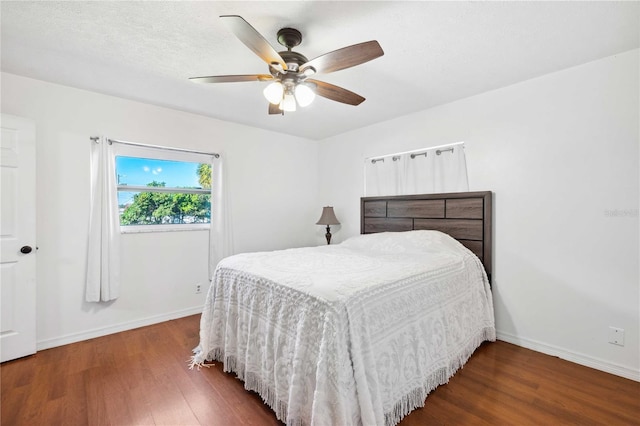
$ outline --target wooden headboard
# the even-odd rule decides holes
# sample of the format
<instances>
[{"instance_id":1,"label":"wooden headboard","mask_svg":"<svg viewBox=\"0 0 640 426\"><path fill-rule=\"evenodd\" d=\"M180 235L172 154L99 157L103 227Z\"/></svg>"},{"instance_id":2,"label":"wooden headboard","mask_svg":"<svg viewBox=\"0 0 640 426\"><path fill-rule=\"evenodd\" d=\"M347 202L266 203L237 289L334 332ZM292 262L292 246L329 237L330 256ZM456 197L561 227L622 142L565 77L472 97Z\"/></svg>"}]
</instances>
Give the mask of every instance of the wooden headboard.
<instances>
[{"instance_id":1,"label":"wooden headboard","mask_svg":"<svg viewBox=\"0 0 640 426\"><path fill-rule=\"evenodd\" d=\"M488 191L470 192L393 196L361 197L361 234L392 231L427 230L437 230L448 234L459 241L473 252L482 262L488 277L491 282L492 260L492 192Z\"/></svg>"}]
</instances>

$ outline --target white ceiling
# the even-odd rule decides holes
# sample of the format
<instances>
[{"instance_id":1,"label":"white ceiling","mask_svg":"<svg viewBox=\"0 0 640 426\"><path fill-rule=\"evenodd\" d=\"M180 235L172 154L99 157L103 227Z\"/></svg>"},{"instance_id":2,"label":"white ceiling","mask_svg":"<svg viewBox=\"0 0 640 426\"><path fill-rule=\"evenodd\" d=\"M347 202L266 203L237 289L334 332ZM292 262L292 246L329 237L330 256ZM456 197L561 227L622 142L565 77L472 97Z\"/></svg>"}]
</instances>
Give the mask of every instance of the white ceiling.
<instances>
[{"instance_id":1,"label":"white ceiling","mask_svg":"<svg viewBox=\"0 0 640 426\"><path fill-rule=\"evenodd\" d=\"M315 1L103 2L1 1L1 65L2 71L208 116L312 139L321 139L362 127L640 47L640 2L483 2ZM192 76L269 73L266 65L230 32L217 16L225 14L241 15L278 50L285 50L276 42L276 30L290 25L303 33L303 43L295 49L310 59L341 47L376 39L386 55L360 66L314 77L349 89L367 98L357 108L318 97L311 106L283 116L269 116L262 90L267 83L253 82L201 85L186 80Z\"/></svg>"}]
</instances>

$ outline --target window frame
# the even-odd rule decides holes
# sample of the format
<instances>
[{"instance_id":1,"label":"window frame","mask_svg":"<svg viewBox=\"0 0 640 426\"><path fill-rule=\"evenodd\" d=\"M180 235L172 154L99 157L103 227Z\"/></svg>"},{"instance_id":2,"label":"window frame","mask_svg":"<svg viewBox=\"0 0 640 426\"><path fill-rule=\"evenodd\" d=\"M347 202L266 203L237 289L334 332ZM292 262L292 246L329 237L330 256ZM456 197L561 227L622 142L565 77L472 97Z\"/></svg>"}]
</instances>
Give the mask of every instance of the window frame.
<instances>
[{"instance_id":1,"label":"window frame","mask_svg":"<svg viewBox=\"0 0 640 426\"><path fill-rule=\"evenodd\" d=\"M115 165L117 157L121 156L182 162L201 163L211 164L213 169L213 155L179 151L165 150L161 148L114 144L114 148L113 152ZM147 225L120 225L120 214L118 208L117 219L121 234L172 232L179 231L210 231L210 223L173 224ZM213 198L212 189L199 189L187 188L183 191L177 190L173 187L152 187L133 185L118 185L116 180L116 194L125 190L128 192L154 192L177 193L191 193L210 194ZM114 172L117 177L117 166L115 166Z\"/></svg>"}]
</instances>

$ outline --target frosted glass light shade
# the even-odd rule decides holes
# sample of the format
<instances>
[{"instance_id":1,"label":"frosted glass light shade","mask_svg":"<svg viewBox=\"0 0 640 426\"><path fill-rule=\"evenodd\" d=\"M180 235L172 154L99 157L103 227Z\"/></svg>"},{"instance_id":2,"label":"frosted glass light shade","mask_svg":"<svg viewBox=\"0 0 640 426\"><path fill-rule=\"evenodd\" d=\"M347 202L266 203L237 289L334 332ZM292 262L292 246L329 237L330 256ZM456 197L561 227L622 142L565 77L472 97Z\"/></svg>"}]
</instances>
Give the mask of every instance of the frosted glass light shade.
<instances>
[{"instance_id":1,"label":"frosted glass light shade","mask_svg":"<svg viewBox=\"0 0 640 426\"><path fill-rule=\"evenodd\" d=\"M283 85L279 82L273 82L264 89L263 93L266 99L272 104L279 105L283 98L284 89Z\"/></svg>"},{"instance_id":2,"label":"frosted glass light shade","mask_svg":"<svg viewBox=\"0 0 640 426\"><path fill-rule=\"evenodd\" d=\"M302 84L298 84L295 89L295 97L298 103L301 107L305 107L312 103L315 98L315 93L308 85Z\"/></svg>"},{"instance_id":3,"label":"frosted glass light shade","mask_svg":"<svg viewBox=\"0 0 640 426\"><path fill-rule=\"evenodd\" d=\"M280 106L280 109L286 112L292 112L296 111L296 101L294 95L290 93L286 93L282 99L282 101L279 106Z\"/></svg>"}]
</instances>

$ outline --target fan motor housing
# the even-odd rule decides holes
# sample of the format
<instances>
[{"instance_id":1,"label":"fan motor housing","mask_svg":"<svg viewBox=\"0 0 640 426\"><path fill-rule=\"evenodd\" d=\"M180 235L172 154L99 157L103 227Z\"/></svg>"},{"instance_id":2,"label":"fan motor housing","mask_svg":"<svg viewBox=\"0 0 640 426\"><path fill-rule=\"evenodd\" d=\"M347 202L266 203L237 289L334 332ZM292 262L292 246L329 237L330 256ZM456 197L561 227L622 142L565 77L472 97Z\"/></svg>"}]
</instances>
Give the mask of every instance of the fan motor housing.
<instances>
[{"instance_id":1,"label":"fan motor housing","mask_svg":"<svg viewBox=\"0 0 640 426\"><path fill-rule=\"evenodd\" d=\"M286 51L278 52L279 54L287 65L289 71L297 72L300 66L309 60L303 55L297 52L290 50L294 47L299 45L302 40L302 36L301 32L293 28L286 27L279 30L277 34L277 41L288 49Z\"/></svg>"},{"instance_id":2,"label":"fan motor housing","mask_svg":"<svg viewBox=\"0 0 640 426\"><path fill-rule=\"evenodd\" d=\"M308 62L308 59L303 55L297 52L291 51L281 51L283 52L278 52L279 54L287 65L288 69L293 71L297 71L300 66Z\"/></svg>"}]
</instances>

